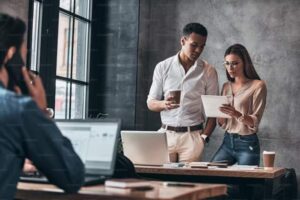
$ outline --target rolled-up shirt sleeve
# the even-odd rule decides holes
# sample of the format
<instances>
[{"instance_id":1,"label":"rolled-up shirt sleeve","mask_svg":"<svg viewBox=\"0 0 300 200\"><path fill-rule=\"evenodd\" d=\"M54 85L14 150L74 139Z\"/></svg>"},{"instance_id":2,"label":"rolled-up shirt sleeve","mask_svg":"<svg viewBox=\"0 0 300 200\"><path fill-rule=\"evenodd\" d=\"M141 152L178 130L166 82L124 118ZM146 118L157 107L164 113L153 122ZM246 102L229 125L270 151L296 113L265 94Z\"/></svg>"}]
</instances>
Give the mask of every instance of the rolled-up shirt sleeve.
<instances>
[{"instance_id":1,"label":"rolled-up shirt sleeve","mask_svg":"<svg viewBox=\"0 0 300 200\"><path fill-rule=\"evenodd\" d=\"M264 81L260 81L259 85L255 91L254 90L253 99L253 105L252 103L253 112L248 115L252 118L252 119L254 123L254 126L249 126L247 127L251 130L257 130L260 122L266 105L266 101L267 91L266 85Z\"/></svg>"},{"instance_id":2,"label":"rolled-up shirt sleeve","mask_svg":"<svg viewBox=\"0 0 300 200\"><path fill-rule=\"evenodd\" d=\"M206 88L205 94L208 95L218 95L219 93L219 89L218 76L216 70L211 66L207 69Z\"/></svg>"},{"instance_id":3,"label":"rolled-up shirt sleeve","mask_svg":"<svg viewBox=\"0 0 300 200\"><path fill-rule=\"evenodd\" d=\"M150 100L161 100L163 95L163 71L161 63L158 63L155 68L153 75L152 85L151 85L148 96L147 100L147 104Z\"/></svg>"}]
</instances>

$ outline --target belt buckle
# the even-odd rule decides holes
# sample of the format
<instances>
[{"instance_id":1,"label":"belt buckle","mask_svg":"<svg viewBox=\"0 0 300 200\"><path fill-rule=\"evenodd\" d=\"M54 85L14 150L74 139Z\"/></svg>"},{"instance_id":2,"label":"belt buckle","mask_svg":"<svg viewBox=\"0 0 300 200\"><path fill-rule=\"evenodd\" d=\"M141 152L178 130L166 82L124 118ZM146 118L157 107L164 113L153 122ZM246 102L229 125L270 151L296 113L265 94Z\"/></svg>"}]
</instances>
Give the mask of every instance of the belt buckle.
<instances>
[{"instance_id":1,"label":"belt buckle","mask_svg":"<svg viewBox=\"0 0 300 200\"><path fill-rule=\"evenodd\" d=\"M177 132L181 132L180 127L174 127L174 131Z\"/></svg>"},{"instance_id":2,"label":"belt buckle","mask_svg":"<svg viewBox=\"0 0 300 200\"><path fill-rule=\"evenodd\" d=\"M187 132L189 127L175 127L175 132L181 132L179 133Z\"/></svg>"}]
</instances>

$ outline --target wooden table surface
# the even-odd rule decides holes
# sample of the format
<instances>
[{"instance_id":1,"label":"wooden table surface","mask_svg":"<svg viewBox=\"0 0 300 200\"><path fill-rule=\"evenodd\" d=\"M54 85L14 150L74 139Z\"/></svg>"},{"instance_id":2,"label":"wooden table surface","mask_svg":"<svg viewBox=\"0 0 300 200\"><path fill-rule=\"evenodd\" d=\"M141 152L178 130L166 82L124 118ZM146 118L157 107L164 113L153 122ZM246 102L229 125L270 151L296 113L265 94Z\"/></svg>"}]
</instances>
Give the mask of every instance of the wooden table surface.
<instances>
[{"instance_id":1,"label":"wooden table surface","mask_svg":"<svg viewBox=\"0 0 300 200\"><path fill-rule=\"evenodd\" d=\"M233 167L231 168L194 168L186 167L176 168L153 166L148 166L136 165L135 168L137 173L146 174L161 174L178 175L182 175L209 176L232 177L249 178L253 178L272 179L277 177L280 176L285 173L285 168L278 168L266 169L262 168L254 169L238 169Z\"/></svg>"},{"instance_id":2,"label":"wooden table surface","mask_svg":"<svg viewBox=\"0 0 300 200\"><path fill-rule=\"evenodd\" d=\"M65 194L59 189L52 185L48 184L26 183L19 182L18 186L18 190L16 196L17 199L22 199L39 200L43 199L52 200L68 199L72 200L83 199L87 200L94 199L109 200L138 199L145 200L151 199L176 200L180 200L182 199L187 200L206 199L206 198L222 196L226 195L227 189L226 185L222 184L194 184L193 183L194 187L171 186L165 186L163 182L157 181L151 181L152 189L145 191L134 190L124 189L120 189L108 188L102 185L94 186L84 187L76 194Z\"/></svg>"}]
</instances>

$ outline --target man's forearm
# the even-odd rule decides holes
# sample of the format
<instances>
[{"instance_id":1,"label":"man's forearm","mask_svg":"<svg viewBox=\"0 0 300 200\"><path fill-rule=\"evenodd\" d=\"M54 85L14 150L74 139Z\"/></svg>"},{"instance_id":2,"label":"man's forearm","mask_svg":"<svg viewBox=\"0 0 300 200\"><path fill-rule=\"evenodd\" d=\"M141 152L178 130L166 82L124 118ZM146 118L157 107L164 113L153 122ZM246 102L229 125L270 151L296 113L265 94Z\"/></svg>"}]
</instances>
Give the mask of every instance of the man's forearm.
<instances>
[{"instance_id":1,"label":"man's forearm","mask_svg":"<svg viewBox=\"0 0 300 200\"><path fill-rule=\"evenodd\" d=\"M204 129L202 134L204 134L208 136L209 137L212 133L215 128L216 124L216 118L208 118L206 124L205 129Z\"/></svg>"},{"instance_id":2,"label":"man's forearm","mask_svg":"<svg viewBox=\"0 0 300 200\"><path fill-rule=\"evenodd\" d=\"M163 100L159 101L161 100L150 100L147 104L147 105L149 109L150 110L156 112L162 112L160 111L165 110L165 104Z\"/></svg>"}]
</instances>

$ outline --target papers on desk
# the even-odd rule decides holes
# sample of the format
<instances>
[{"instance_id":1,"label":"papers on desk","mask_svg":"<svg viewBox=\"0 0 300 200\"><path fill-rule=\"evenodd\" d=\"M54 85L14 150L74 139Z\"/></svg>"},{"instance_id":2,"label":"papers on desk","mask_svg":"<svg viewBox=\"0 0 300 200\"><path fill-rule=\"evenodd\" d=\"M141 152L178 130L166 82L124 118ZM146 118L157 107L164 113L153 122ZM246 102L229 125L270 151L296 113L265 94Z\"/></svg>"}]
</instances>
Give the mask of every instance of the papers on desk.
<instances>
[{"instance_id":1,"label":"papers on desk","mask_svg":"<svg viewBox=\"0 0 300 200\"><path fill-rule=\"evenodd\" d=\"M186 165L186 163L180 162L181 163L177 162L172 162L174 163L169 163L163 164L163 167L168 168L176 168L185 167Z\"/></svg>"},{"instance_id":2,"label":"papers on desk","mask_svg":"<svg viewBox=\"0 0 300 200\"><path fill-rule=\"evenodd\" d=\"M226 168L218 168L218 170L237 171L248 171L257 170L258 168L257 166L247 165L231 165L233 166L229 166ZM209 167L209 169L216 168L218 167L211 166L213 167Z\"/></svg>"},{"instance_id":3,"label":"papers on desk","mask_svg":"<svg viewBox=\"0 0 300 200\"><path fill-rule=\"evenodd\" d=\"M259 167L256 165L231 165L233 166L228 167L228 169L237 170L255 170Z\"/></svg>"},{"instance_id":4,"label":"papers on desk","mask_svg":"<svg viewBox=\"0 0 300 200\"><path fill-rule=\"evenodd\" d=\"M110 179L105 181L105 185L106 187L123 188L138 188L142 187L143 188L147 187L151 187L151 183L148 181L138 179L130 178L125 178L123 179Z\"/></svg>"},{"instance_id":5,"label":"papers on desk","mask_svg":"<svg viewBox=\"0 0 300 200\"><path fill-rule=\"evenodd\" d=\"M105 187L105 191L107 192L120 194L125 195L134 195L132 194L137 195L137 193L139 197L143 197L146 196L147 192L154 189L152 188L154 187L141 187L129 188L125 188L109 187Z\"/></svg>"},{"instance_id":6,"label":"papers on desk","mask_svg":"<svg viewBox=\"0 0 300 200\"><path fill-rule=\"evenodd\" d=\"M219 162L191 162L187 165L190 166L192 168L203 168L218 167L225 168L227 167L227 163Z\"/></svg>"},{"instance_id":7,"label":"papers on desk","mask_svg":"<svg viewBox=\"0 0 300 200\"><path fill-rule=\"evenodd\" d=\"M258 166L254 165L236 165L228 166L227 163L217 162L191 162L186 165L192 168L203 168L216 169L233 170L239 170L243 171L248 170L254 170L258 169Z\"/></svg>"},{"instance_id":8,"label":"papers on desk","mask_svg":"<svg viewBox=\"0 0 300 200\"><path fill-rule=\"evenodd\" d=\"M232 101L230 101L231 96L226 96L208 95L201 95L202 100L205 113L206 117L215 117L226 118L230 118L232 117L222 112L218 109L224 104L228 104Z\"/></svg>"},{"instance_id":9,"label":"papers on desk","mask_svg":"<svg viewBox=\"0 0 300 200\"><path fill-rule=\"evenodd\" d=\"M208 163L210 162L190 162L188 165L189 167L194 168L208 168Z\"/></svg>"}]
</instances>

